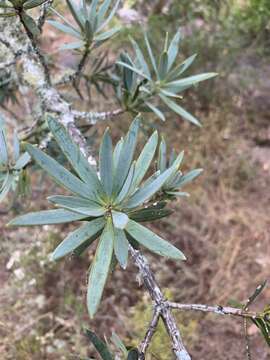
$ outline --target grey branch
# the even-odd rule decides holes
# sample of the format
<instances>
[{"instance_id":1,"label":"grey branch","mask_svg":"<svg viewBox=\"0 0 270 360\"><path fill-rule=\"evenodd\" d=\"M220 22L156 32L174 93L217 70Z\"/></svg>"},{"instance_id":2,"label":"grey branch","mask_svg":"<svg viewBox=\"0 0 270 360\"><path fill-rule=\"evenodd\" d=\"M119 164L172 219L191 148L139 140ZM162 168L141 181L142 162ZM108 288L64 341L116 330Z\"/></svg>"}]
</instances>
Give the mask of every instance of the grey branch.
<instances>
[{"instance_id":1,"label":"grey branch","mask_svg":"<svg viewBox=\"0 0 270 360\"><path fill-rule=\"evenodd\" d=\"M140 359L145 359L145 356L148 348L151 342L153 336L156 330L160 316L160 307L158 306L154 308L154 311L153 316L146 333L145 336L145 337L141 343L139 348L140 354Z\"/></svg>"},{"instance_id":2,"label":"grey branch","mask_svg":"<svg viewBox=\"0 0 270 360\"><path fill-rule=\"evenodd\" d=\"M244 318L251 318L253 319L261 317L258 313L245 310L240 308L228 307L224 307L219 305L215 306L212 306L200 304L182 304L168 301L167 304L170 308L179 310L184 311L194 311L207 312L214 313L220 315L229 315L236 316Z\"/></svg>"},{"instance_id":3,"label":"grey branch","mask_svg":"<svg viewBox=\"0 0 270 360\"><path fill-rule=\"evenodd\" d=\"M37 22L38 23L38 27L41 32L42 32L48 12L50 8L53 3L53 0L49 0L42 4L41 9L40 15Z\"/></svg>"},{"instance_id":4,"label":"grey branch","mask_svg":"<svg viewBox=\"0 0 270 360\"><path fill-rule=\"evenodd\" d=\"M169 336L171 340L172 345L172 349L175 355L178 360L192 360L184 345L182 339L180 332L178 328L174 317L170 308L167 304L167 302L159 286L158 285L146 259L140 252L141 251L136 250L130 245L129 247L131 255L135 264L138 268L142 277L144 284L150 295L154 303L154 306L159 308L160 314L159 314L163 321ZM140 360L144 360L144 353L140 353Z\"/></svg>"},{"instance_id":5,"label":"grey branch","mask_svg":"<svg viewBox=\"0 0 270 360\"><path fill-rule=\"evenodd\" d=\"M120 108L118 109L106 112L87 112L73 111L75 118L79 119L83 119L87 120L88 123L92 125L96 124L99 121L103 121L111 119L119 115L124 113L125 111L126 110Z\"/></svg>"}]
</instances>

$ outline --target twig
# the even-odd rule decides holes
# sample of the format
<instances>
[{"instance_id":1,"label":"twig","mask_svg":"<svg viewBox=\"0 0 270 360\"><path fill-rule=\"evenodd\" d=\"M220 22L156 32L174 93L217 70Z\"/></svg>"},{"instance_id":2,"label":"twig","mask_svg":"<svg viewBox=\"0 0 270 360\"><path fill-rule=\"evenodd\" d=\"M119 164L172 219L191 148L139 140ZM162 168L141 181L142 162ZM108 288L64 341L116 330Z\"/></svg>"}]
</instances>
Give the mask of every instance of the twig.
<instances>
[{"instance_id":1,"label":"twig","mask_svg":"<svg viewBox=\"0 0 270 360\"><path fill-rule=\"evenodd\" d=\"M125 111L125 110L120 108L115 110L106 112L82 112L74 110L73 113L76 119L84 119L86 120L92 125L96 124L99 121L104 121L112 118L124 113Z\"/></svg>"},{"instance_id":2,"label":"twig","mask_svg":"<svg viewBox=\"0 0 270 360\"><path fill-rule=\"evenodd\" d=\"M145 359L145 357L146 353L157 327L160 315L160 308L157 306L154 310L153 316L146 333L144 338L139 347L140 355L140 359Z\"/></svg>"},{"instance_id":3,"label":"twig","mask_svg":"<svg viewBox=\"0 0 270 360\"><path fill-rule=\"evenodd\" d=\"M160 310L160 315L163 321L166 328L167 332L170 337L172 345L172 349L175 355L178 360L192 360L184 345L181 336L180 332L178 328L175 320L170 308L168 307L167 302L159 287L151 270L146 259L144 257L139 251L134 249L130 244L129 246L130 252L132 257L135 264L139 269L139 270L144 282L144 284L156 306L159 306ZM144 354L140 354L140 360L144 360Z\"/></svg>"},{"instance_id":4,"label":"twig","mask_svg":"<svg viewBox=\"0 0 270 360\"><path fill-rule=\"evenodd\" d=\"M72 83L76 90L77 88L77 83L82 75L82 72L85 66L89 56L90 50L89 46L86 46L82 57L79 63L76 71L72 74L66 76L55 84L57 86L67 85L68 83Z\"/></svg>"},{"instance_id":5,"label":"twig","mask_svg":"<svg viewBox=\"0 0 270 360\"><path fill-rule=\"evenodd\" d=\"M38 29L39 27L40 32L42 32L44 24L45 24L46 17L50 7L53 3L53 0L49 0L42 4L41 8L41 12L39 17L37 21L38 23Z\"/></svg>"},{"instance_id":6,"label":"twig","mask_svg":"<svg viewBox=\"0 0 270 360\"><path fill-rule=\"evenodd\" d=\"M219 305L217 306L213 306L198 304L182 304L168 301L167 304L171 309L177 309L183 311L192 311L209 312L214 313L220 315L231 315L240 317L245 318L250 318L254 319L260 317L260 314L253 312L241 309L241 308L228 307L224 307Z\"/></svg>"}]
</instances>

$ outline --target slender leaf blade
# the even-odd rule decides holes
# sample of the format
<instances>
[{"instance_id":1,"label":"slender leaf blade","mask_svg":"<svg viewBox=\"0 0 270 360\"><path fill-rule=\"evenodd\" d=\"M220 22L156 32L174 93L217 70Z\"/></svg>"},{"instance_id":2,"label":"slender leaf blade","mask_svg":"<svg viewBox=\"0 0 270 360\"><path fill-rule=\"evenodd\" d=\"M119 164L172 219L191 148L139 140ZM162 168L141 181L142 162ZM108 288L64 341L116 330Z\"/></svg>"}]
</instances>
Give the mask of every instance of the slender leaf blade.
<instances>
[{"instance_id":1,"label":"slender leaf blade","mask_svg":"<svg viewBox=\"0 0 270 360\"><path fill-rule=\"evenodd\" d=\"M12 220L8 223L8 226L24 226L45 225L56 224L67 223L80 220L87 218L87 216L63 209L57 209L53 210L47 210L36 212L31 212L17 217Z\"/></svg>"},{"instance_id":2,"label":"slender leaf blade","mask_svg":"<svg viewBox=\"0 0 270 360\"><path fill-rule=\"evenodd\" d=\"M137 241L144 246L155 253L159 255L167 257L178 260L186 260L186 258L182 252L174 246L157 235L150 230L130 219L125 230Z\"/></svg>"},{"instance_id":3,"label":"slender leaf blade","mask_svg":"<svg viewBox=\"0 0 270 360\"><path fill-rule=\"evenodd\" d=\"M109 272L112 259L113 251L113 235L114 237L111 221L109 220L106 225L102 233L98 247L96 251L94 259L91 268L89 276L88 286L87 293L87 305L90 317L92 318L95 314L100 303L104 288Z\"/></svg>"},{"instance_id":4,"label":"slender leaf blade","mask_svg":"<svg viewBox=\"0 0 270 360\"><path fill-rule=\"evenodd\" d=\"M99 234L102 229L104 228L105 224L105 219L102 217L88 222L68 235L56 248L51 255L51 260L55 261L73 252L74 251L89 239L92 239L91 243L96 239L95 235ZM88 247L90 244L88 242Z\"/></svg>"}]
</instances>

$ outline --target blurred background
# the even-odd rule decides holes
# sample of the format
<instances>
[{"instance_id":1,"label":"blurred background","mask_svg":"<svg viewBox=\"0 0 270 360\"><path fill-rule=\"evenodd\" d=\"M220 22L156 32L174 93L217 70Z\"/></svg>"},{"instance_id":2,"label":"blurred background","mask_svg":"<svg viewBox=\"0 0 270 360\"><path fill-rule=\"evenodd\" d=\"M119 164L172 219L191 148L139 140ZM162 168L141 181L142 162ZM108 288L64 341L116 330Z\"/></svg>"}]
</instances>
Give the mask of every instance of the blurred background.
<instances>
[{"instance_id":1,"label":"blurred background","mask_svg":"<svg viewBox=\"0 0 270 360\"><path fill-rule=\"evenodd\" d=\"M227 305L234 300L245 301L259 284L269 277L270 261L270 73L270 0L126 0L119 11L116 21L123 25L123 31L103 49L107 61L114 61L123 49L130 50L129 34L142 44L141 27L146 27L156 52L162 48L166 30L172 36L180 27L182 36L180 61L195 53L199 54L191 69L192 74L210 71L218 72L219 76L186 92L183 101L186 109L196 115L203 125L200 130L172 113L164 124L149 114L145 128L147 134L154 126L161 131L169 143L179 151L185 150L184 170L200 167L204 168L203 174L184 190L191 192L191 197L173 203L174 215L153 225L156 231L181 249L187 256L188 262L178 263L153 256L145 252L160 284L169 299L185 303L201 303ZM142 337L151 316L151 301L138 281L136 269L130 264L125 272L117 268L110 278L100 310L93 321L88 318L85 302L87 272L92 256L91 251L78 258L74 257L54 263L48 262L48 255L73 227L62 226L10 229L3 226L16 214L32 210L47 209L46 196L57 193L56 186L38 170L31 176L32 193L15 207L8 215L2 214L0 220L0 358L22 360L31 359L81 359L95 355L82 333L82 328L87 327L110 339L112 332L116 332L126 344L136 346ZM245 343L242 320L217 316L213 314L185 313L177 312L176 316L185 341L194 359L212 360L245 359ZM59 52L58 48L65 40L61 33L46 24L42 46L45 52L64 66L76 67L77 56L69 52ZM91 102L78 101L75 93L66 94L81 110L107 111L115 107L114 93L106 89L106 98L95 88L91 95ZM131 120L130 116L123 115L89 130L89 135L94 151L98 148L98 142L106 126L111 126L115 140L125 132ZM173 360L165 329L160 323L148 359ZM11 83L9 88L0 86L0 105L8 112L15 112L23 121L21 99L17 99ZM254 360L270 359L270 352L255 326L249 324L248 330ZM268 287L255 305L261 308L270 298L270 287ZM67 13L66 4L56 1L57 9L63 13Z\"/></svg>"}]
</instances>

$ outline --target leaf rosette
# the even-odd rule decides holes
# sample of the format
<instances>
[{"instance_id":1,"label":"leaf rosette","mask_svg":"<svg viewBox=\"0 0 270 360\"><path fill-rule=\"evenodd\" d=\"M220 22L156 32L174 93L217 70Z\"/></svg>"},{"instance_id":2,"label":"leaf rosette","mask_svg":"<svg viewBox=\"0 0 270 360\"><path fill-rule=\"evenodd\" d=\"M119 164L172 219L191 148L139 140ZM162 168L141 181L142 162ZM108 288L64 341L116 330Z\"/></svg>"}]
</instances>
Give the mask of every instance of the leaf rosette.
<instances>
[{"instance_id":1,"label":"leaf rosette","mask_svg":"<svg viewBox=\"0 0 270 360\"><path fill-rule=\"evenodd\" d=\"M4 124L4 119L0 117L0 203L6 198L10 191L16 191L19 187L19 193L24 193L27 187L26 174L24 169L30 160L30 155L26 152L21 153L19 140L16 131L14 131L13 136L13 153L11 154L9 153L8 148L7 136Z\"/></svg>"},{"instance_id":2,"label":"leaf rosette","mask_svg":"<svg viewBox=\"0 0 270 360\"><path fill-rule=\"evenodd\" d=\"M108 128L104 133L99 152L99 168L97 172L70 137L65 128L54 119L50 117L47 122L50 130L63 153L72 167L75 173L69 171L52 158L33 145L27 144L26 149L32 157L57 183L70 191L72 196L55 195L48 198L50 202L56 205L58 209L30 213L20 216L11 221L10 225L24 226L66 223L79 220L84 224L67 236L57 247L51 256L54 261L72 253L80 254L99 237L99 241L89 275L87 298L87 303L90 316L93 317L101 300L103 290L113 262L116 259L122 268L126 268L128 259L129 243L135 246L142 246L159 255L178 260L184 260L185 256L181 251L144 226L140 222L154 220L169 215L170 211L165 208L166 202L154 198L163 194L162 188L171 177L178 170L183 154L178 155L166 170L155 172L151 177L145 178L153 161L158 144L158 133L155 131L145 144L137 160L133 161L140 124L139 116L132 123L126 136L119 141L113 150L112 140Z\"/></svg>"}]
</instances>

